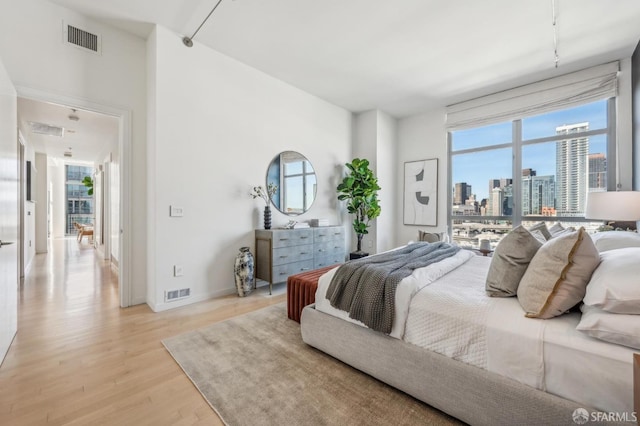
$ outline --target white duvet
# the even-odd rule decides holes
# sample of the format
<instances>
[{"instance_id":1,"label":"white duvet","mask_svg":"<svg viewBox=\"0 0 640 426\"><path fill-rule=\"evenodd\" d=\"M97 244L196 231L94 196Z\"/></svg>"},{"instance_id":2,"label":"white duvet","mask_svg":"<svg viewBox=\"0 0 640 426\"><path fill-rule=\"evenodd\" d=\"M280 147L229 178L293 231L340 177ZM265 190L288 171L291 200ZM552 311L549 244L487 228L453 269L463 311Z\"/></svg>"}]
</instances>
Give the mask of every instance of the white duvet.
<instances>
[{"instance_id":1,"label":"white duvet","mask_svg":"<svg viewBox=\"0 0 640 426\"><path fill-rule=\"evenodd\" d=\"M475 254L467 250L461 250L451 257L423 268L416 269L411 275L403 279L398 285L396 290L395 305L395 314L394 321L390 336L401 339L404 334L405 325L411 300L419 291L449 272L455 269L470 259ZM329 314L359 325L366 327L362 322L353 319L349 317L347 312L334 308L326 297L326 292L337 269L336 267L320 277L315 299L316 309Z\"/></svg>"},{"instance_id":2,"label":"white duvet","mask_svg":"<svg viewBox=\"0 0 640 426\"><path fill-rule=\"evenodd\" d=\"M526 318L517 298L492 298L485 295L484 287L491 258L479 256L462 249L458 254L446 260L417 270L410 276L401 281L397 289L395 319L390 336L515 380L538 389L605 411L629 411L633 409L632 360L633 349L602 342L588 337L575 330L576 313L548 320ZM347 312L334 309L325 295L335 269L319 278L315 309L365 327L363 323L350 319Z\"/></svg>"}]
</instances>

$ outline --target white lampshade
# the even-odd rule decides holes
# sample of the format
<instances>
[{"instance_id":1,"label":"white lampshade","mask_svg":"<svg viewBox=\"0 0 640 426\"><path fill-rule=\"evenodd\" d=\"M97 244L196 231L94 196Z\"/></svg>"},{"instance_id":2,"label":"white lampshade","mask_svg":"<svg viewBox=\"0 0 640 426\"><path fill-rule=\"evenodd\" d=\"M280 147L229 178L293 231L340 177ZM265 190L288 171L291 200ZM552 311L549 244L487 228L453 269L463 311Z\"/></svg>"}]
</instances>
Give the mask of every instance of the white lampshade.
<instances>
[{"instance_id":1,"label":"white lampshade","mask_svg":"<svg viewBox=\"0 0 640 426\"><path fill-rule=\"evenodd\" d=\"M589 219L593 219L613 221L636 221L640 220L640 191L616 191L614 192L588 192L585 217Z\"/></svg>"}]
</instances>

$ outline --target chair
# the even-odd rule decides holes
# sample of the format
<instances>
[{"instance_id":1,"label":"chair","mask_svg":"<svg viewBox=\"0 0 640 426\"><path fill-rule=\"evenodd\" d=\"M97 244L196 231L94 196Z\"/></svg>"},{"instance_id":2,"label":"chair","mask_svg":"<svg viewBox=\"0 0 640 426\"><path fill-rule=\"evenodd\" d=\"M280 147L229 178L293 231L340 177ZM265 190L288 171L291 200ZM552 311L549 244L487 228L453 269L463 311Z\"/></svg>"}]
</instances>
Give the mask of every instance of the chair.
<instances>
[{"instance_id":1,"label":"chair","mask_svg":"<svg viewBox=\"0 0 640 426\"><path fill-rule=\"evenodd\" d=\"M93 225L91 224L82 224L74 223L74 225L78 231L78 242L82 242L83 237L86 235L89 240L93 240Z\"/></svg>"}]
</instances>

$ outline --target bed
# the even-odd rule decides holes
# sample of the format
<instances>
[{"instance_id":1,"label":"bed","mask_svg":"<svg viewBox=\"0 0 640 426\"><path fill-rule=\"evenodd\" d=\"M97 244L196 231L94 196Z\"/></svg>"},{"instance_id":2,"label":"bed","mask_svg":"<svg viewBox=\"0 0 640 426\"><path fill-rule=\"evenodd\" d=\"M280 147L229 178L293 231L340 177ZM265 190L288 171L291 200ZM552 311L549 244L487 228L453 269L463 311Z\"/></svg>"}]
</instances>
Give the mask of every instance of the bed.
<instances>
[{"instance_id":1,"label":"bed","mask_svg":"<svg viewBox=\"0 0 640 426\"><path fill-rule=\"evenodd\" d=\"M472 424L576 424L573 416L588 415L588 420L605 420L609 423L635 421L633 406L633 348L595 338L577 329L583 314L577 309L551 319L527 318L517 297L488 297L485 287L492 260L463 249L443 263L417 269L400 283L396 291L396 316L391 333L385 334L375 331L350 318L346 312L333 307L327 298L327 291L336 268L328 272L319 279L315 305L304 308L301 320L302 337L305 342L465 422ZM640 255L640 236L625 246L637 246ZM607 249L618 248L620 244L605 242Z\"/></svg>"}]
</instances>

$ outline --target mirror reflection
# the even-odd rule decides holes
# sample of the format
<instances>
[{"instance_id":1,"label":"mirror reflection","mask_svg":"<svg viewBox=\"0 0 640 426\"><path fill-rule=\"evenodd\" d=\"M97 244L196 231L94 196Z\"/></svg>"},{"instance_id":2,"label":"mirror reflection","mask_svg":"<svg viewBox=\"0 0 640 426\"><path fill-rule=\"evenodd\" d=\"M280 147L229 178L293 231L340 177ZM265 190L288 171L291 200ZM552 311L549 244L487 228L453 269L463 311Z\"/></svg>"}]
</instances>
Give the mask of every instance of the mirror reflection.
<instances>
[{"instance_id":1,"label":"mirror reflection","mask_svg":"<svg viewBox=\"0 0 640 426\"><path fill-rule=\"evenodd\" d=\"M267 187L271 182L279 187L272 200L273 205L281 212L288 215L298 215L307 211L310 207L315 199L317 187L317 181L315 172L309 160L300 153L293 151L284 151L274 157L268 168L266 181Z\"/></svg>"}]
</instances>

